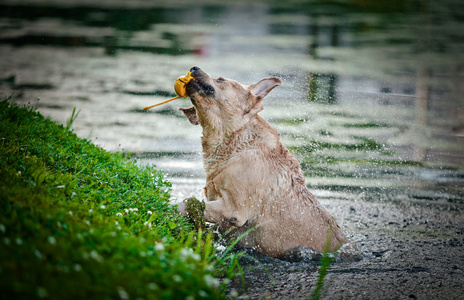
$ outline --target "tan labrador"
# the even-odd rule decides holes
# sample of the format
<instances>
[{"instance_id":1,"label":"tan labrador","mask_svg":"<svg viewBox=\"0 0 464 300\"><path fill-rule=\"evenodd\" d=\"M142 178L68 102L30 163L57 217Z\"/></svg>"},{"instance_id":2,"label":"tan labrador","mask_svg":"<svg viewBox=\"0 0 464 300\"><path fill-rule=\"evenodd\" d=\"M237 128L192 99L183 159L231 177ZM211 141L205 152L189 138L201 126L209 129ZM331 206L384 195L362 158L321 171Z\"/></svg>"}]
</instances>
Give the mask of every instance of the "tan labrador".
<instances>
[{"instance_id":1,"label":"tan labrador","mask_svg":"<svg viewBox=\"0 0 464 300\"><path fill-rule=\"evenodd\" d=\"M320 252L327 250L325 242L330 241L328 251L333 252L349 241L333 217L307 189L301 168L297 160L279 141L280 136L276 129L257 114L263 109L263 98L275 87L281 85L281 80L275 77L267 78L249 86L222 77L213 78L196 66L190 70L194 79L187 84L187 92L193 104L191 108L180 108L193 124L202 126L202 146L206 180L205 192L206 198L204 220L217 224L223 232L232 227L237 228L239 233L255 227L239 244L244 247L250 247L265 255L277 257L292 249L300 246L309 247ZM179 211L183 211L184 207L179 207Z\"/></svg>"}]
</instances>

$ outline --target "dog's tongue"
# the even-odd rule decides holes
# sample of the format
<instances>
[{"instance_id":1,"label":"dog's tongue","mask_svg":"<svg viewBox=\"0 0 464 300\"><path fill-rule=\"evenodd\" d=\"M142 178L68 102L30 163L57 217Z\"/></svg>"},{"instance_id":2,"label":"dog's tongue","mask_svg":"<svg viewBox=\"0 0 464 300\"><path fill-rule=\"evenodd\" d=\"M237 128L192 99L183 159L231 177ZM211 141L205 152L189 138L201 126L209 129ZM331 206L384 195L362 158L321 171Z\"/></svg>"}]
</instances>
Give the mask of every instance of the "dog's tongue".
<instances>
[{"instance_id":1,"label":"dog's tongue","mask_svg":"<svg viewBox=\"0 0 464 300\"><path fill-rule=\"evenodd\" d=\"M175 97L162 102L151 106L144 107L144 111L149 109L169 102L179 98L184 98L188 97L187 90L186 92L186 87L187 83L194 79L191 75L190 71L189 71L186 76L180 77L176 80L174 84L174 88L178 96Z\"/></svg>"}]
</instances>

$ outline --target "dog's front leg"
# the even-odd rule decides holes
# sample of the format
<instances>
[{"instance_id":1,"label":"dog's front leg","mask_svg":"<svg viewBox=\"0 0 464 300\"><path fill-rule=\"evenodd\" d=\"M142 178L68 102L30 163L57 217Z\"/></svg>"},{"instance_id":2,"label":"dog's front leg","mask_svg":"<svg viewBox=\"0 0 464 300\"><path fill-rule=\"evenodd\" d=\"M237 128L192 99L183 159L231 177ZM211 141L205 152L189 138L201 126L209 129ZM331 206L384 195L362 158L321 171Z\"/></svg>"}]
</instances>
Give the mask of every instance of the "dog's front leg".
<instances>
[{"instance_id":1,"label":"dog's front leg","mask_svg":"<svg viewBox=\"0 0 464 300\"><path fill-rule=\"evenodd\" d=\"M207 200L205 206L204 217L206 221L214 223L219 225L228 227L232 226L239 227L243 226L247 220L246 215L239 209L236 206L232 199L230 199L228 192L223 190L217 189L215 183L211 181L206 185L205 189L205 193Z\"/></svg>"},{"instance_id":2,"label":"dog's front leg","mask_svg":"<svg viewBox=\"0 0 464 300\"><path fill-rule=\"evenodd\" d=\"M227 203L224 199L218 199L214 201L209 201L205 203L204 217L206 221L228 227L234 226L239 227L243 226L246 222L245 218L243 218L235 211Z\"/></svg>"}]
</instances>

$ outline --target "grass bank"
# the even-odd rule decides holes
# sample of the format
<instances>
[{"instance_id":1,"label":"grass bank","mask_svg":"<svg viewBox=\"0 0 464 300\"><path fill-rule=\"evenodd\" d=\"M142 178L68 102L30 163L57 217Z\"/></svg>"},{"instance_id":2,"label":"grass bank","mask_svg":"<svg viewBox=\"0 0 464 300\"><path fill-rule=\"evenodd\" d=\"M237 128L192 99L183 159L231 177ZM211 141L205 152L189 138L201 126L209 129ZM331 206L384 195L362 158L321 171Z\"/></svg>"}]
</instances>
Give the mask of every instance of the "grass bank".
<instances>
[{"instance_id":1,"label":"grass bank","mask_svg":"<svg viewBox=\"0 0 464 300\"><path fill-rule=\"evenodd\" d=\"M140 167L127 160L120 154L109 153L87 141L79 138L66 128L46 119L33 109L19 107L6 101L0 101L0 277L0 299L31 299L35 298L66 299L72 298L91 299L197 299L201 298L218 299L225 298L225 283L220 284L216 277L225 266L225 278L234 276L236 261L233 256L221 257L215 253L210 237L200 237L186 221L168 206L170 185L164 178L162 173L151 167Z\"/></svg>"}]
</instances>

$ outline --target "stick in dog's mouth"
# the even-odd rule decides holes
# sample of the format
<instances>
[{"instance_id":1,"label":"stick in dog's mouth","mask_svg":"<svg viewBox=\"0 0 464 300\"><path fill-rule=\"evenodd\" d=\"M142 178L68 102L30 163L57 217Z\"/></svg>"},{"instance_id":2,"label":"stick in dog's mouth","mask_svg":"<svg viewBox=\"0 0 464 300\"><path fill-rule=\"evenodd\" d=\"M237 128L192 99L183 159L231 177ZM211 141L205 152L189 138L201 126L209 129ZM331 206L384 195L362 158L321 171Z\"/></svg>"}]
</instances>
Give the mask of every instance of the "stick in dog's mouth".
<instances>
[{"instance_id":1,"label":"stick in dog's mouth","mask_svg":"<svg viewBox=\"0 0 464 300\"><path fill-rule=\"evenodd\" d=\"M188 97L188 96L186 89L186 84L192 80L196 80L191 76L190 70L186 76L180 77L176 80L174 84L174 88L178 96L175 97L153 105L145 107L144 108L145 111L151 108L170 102L179 98L184 98Z\"/></svg>"}]
</instances>

